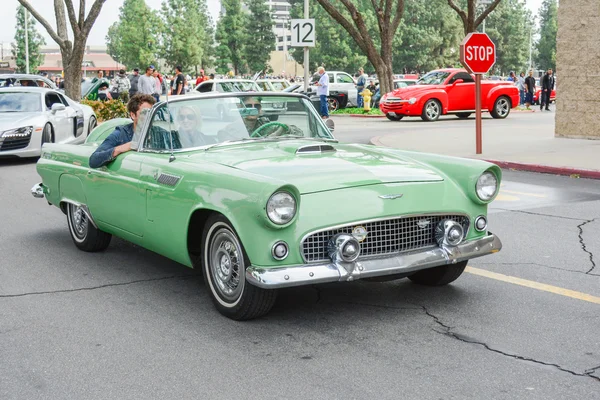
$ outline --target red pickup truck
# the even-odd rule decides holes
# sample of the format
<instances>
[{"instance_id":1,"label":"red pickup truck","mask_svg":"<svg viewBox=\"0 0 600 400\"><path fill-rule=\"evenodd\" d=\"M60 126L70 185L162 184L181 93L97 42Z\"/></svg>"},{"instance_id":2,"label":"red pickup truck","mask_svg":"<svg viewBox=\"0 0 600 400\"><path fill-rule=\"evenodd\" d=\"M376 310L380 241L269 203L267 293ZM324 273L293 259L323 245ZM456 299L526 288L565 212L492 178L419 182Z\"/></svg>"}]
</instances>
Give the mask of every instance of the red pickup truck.
<instances>
[{"instance_id":1,"label":"red pickup truck","mask_svg":"<svg viewBox=\"0 0 600 400\"><path fill-rule=\"evenodd\" d=\"M419 116L426 121L436 121L441 115L454 114L461 118L468 118L475 110L475 77L463 69L441 69L430 72L417 81L416 85L397 89L384 95L380 102L380 109L390 120L398 121L407 116ZM489 111L493 118L506 118L509 114L511 109L519 106L519 91L513 82L483 80L481 86L481 103L482 111Z\"/></svg>"}]
</instances>

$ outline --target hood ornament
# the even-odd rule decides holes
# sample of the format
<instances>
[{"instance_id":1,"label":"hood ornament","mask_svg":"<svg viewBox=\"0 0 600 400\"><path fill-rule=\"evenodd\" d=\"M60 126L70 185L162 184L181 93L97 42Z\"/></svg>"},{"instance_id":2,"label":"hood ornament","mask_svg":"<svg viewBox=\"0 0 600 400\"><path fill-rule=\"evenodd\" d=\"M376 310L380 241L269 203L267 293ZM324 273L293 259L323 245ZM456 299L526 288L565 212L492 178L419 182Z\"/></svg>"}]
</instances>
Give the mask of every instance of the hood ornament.
<instances>
[{"instance_id":1,"label":"hood ornament","mask_svg":"<svg viewBox=\"0 0 600 400\"><path fill-rule=\"evenodd\" d=\"M388 195L382 195L378 196L379 198L386 199L397 199L403 197L403 194L392 194Z\"/></svg>"}]
</instances>

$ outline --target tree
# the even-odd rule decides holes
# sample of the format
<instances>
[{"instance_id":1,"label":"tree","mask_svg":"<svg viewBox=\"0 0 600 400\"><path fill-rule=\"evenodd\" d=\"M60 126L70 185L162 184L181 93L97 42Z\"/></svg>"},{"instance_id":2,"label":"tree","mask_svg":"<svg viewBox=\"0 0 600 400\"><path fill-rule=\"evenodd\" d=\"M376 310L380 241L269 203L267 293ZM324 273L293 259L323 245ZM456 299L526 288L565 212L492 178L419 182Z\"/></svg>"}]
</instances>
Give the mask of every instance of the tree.
<instances>
[{"instance_id":1,"label":"tree","mask_svg":"<svg viewBox=\"0 0 600 400\"><path fill-rule=\"evenodd\" d=\"M447 0L449 6L457 12L463 23L464 33L466 36L468 33L475 32L477 28L502 0L493 0L483 11L478 17L476 16L477 12L477 6L478 0L466 0L467 6L467 10L465 11L458 6L455 2L457 0Z\"/></svg>"},{"instance_id":2,"label":"tree","mask_svg":"<svg viewBox=\"0 0 600 400\"><path fill-rule=\"evenodd\" d=\"M540 24L540 38L537 47L538 52L537 65L541 68L546 70L551 68L555 71L556 67L556 46L557 24L557 9L558 7L557 0L544 0L540 9L540 15L541 19Z\"/></svg>"},{"instance_id":3,"label":"tree","mask_svg":"<svg viewBox=\"0 0 600 400\"><path fill-rule=\"evenodd\" d=\"M206 17L201 14L201 7L205 0L165 0L162 4L162 13L164 17L164 24L166 28L162 33L162 42L161 55L167 62L167 64L173 67L179 65L186 71L201 64L204 54L204 41L207 40L206 33Z\"/></svg>"},{"instance_id":4,"label":"tree","mask_svg":"<svg viewBox=\"0 0 600 400\"><path fill-rule=\"evenodd\" d=\"M358 46L367 57L376 70L380 83L382 94L393 90L393 74L392 70L393 40L400 23L404 10L404 0L372 0L369 6L366 1L357 3L350 0L317 0L327 13L341 25L356 42ZM376 22L376 29L369 29L369 18L374 18Z\"/></svg>"},{"instance_id":5,"label":"tree","mask_svg":"<svg viewBox=\"0 0 600 400\"><path fill-rule=\"evenodd\" d=\"M87 40L91 29L95 22L106 0L94 0L87 17L85 16L86 4L86 0L80 0L78 13L76 13L72 0L54 0L54 5L57 28L55 31L45 18L30 4L28 0L18 0L47 31L54 41L59 45L61 53L64 73L65 93L70 97L74 99L79 99L81 95L82 64ZM67 15L73 35L73 40L69 39L67 28Z\"/></svg>"},{"instance_id":6,"label":"tree","mask_svg":"<svg viewBox=\"0 0 600 400\"><path fill-rule=\"evenodd\" d=\"M26 57L25 53L26 49L25 42L25 9L21 4L17 8L17 21L16 30L14 38L15 42L11 44L12 48L12 53L16 60L17 72L26 73ZM43 55L40 52L40 47L45 44L45 41L36 29L34 17L28 16L28 38L29 68L30 72L34 71L43 63L44 59Z\"/></svg>"},{"instance_id":7,"label":"tree","mask_svg":"<svg viewBox=\"0 0 600 400\"><path fill-rule=\"evenodd\" d=\"M229 51L229 57L233 66L236 76L243 65L244 49L244 24L245 20L242 12L240 0L223 0L221 4L225 11L221 16L217 24L217 29L215 37L220 46L225 45Z\"/></svg>"},{"instance_id":8,"label":"tree","mask_svg":"<svg viewBox=\"0 0 600 400\"><path fill-rule=\"evenodd\" d=\"M486 33L490 36L496 47L496 63L494 68L498 74L507 75L509 71L515 71L517 75L521 72L525 72L528 65L530 45L530 33L532 32L534 23L532 14L525 6L523 2L519 0L505 0L490 14L486 20Z\"/></svg>"},{"instance_id":9,"label":"tree","mask_svg":"<svg viewBox=\"0 0 600 400\"><path fill-rule=\"evenodd\" d=\"M106 36L108 53L117 61L131 68L137 67L142 69L147 66L154 63L157 58L158 48L158 40L161 26L161 22L156 13L147 6L145 0L125 0L120 9L118 21L111 25Z\"/></svg>"},{"instance_id":10,"label":"tree","mask_svg":"<svg viewBox=\"0 0 600 400\"><path fill-rule=\"evenodd\" d=\"M356 43L348 34L346 30L329 15L319 4L312 2L309 6L309 15L316 20L316 47L310 48L309 65L309 70L315 72L318 66L322 65L331 70L357 71L359 67L364 67L366 71L372 70L372 66L367 65L368 60ZM292 18L303 18L303 0L291 0L291 5L290 14ZM296 61L302 64L304 63L304 55L303 48L297 47L290 49L290 53Z\"/></svg>"},{"instance_id":11,"label":"tree","mask_svg":"<svg viewBox=\"0 0 600 400\"><path fill-rule=\"evenodd\" d=\"M198 0L199 6L199 10L202 20L202 24L205 30L205 37L202 43L203 55L200 66L204 68L208 68L215 65L215 59L216 55L215 50L215 25L210 14L205 0Z\"/></svg>"},{"instance_id":12,"label":"tree","mask_svg":"<svg viewBox=\"0 0 600 400\"><path fill-rule=\"evenodd\" d=\"M270 58L270 53L275 50L275 43L276 37L272 30L273 21L269 7L264 0L245 0L249 10L249 13L245 15L245 37L244 56L250 73L269 70L270 68L268 62Z\"/></svg>"}]
</instances>

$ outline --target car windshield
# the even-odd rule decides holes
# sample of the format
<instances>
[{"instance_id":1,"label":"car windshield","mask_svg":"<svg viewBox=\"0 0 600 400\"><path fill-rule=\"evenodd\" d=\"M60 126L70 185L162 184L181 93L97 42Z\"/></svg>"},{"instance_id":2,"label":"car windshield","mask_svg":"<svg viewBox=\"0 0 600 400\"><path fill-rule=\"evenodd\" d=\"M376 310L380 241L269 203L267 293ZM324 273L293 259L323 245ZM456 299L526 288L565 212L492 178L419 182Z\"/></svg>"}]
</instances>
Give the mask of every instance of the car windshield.
<instances>
[{"instance_id":1,"label":"car windshield","mask_svg":"<svg viewBox=\"0 0 600 400\"><path fill-rule=\"evenodd\" d=\"M442 84L445 80L450 74L450 72L436 71L432 71L425 75L417 81L417 85L435 85Z\"/></svg>"},{"instance_id":2,"label":"car windshield","mask_svg":"<svg viewBox=\"0 0 600 400\"><path fill-rule=\"evenodd\" d=\"M272 81L271 83L275 90L280 91L282 91L291 85L288 82L284 81Z\"/></svg>"},{"instance_id":3,"label":"car windshield","mask_svg":"<svg viewBox=\"0 0 600 400\"><path fill-rule=\"evenodd\" d=\"M260 89L256 83L252 81L240 81L230 82L227 81L219 83L219 91L227 93L236 92L260 91Z\"/></svg>"},{"instance_id":4,"label":"car windshield","mask_svg":"<svg viewBox=\"0 0 600 400\"><path fill-rule=\"evenodd\" d=\"M159 105L152 117L149 130L144 141L144 148L148 150L168 150L172 147L183 150L205 146L207 149L223 143L265 140L281 140L293 138L334 139L330 131L325 125L311 103L303 97L289 96L264 96L260 92L251 94L236 94L223 97L212 97L208 98L196 97Z\"/></svg>"},{"instance_id":5,"label":"car windshield","mask_svg":"<svg viewBox=\"0 0 600 400\"><path fill-rule=\"evenodd\" d=\"M3 92L0 95L0 112L41 112L41 97L39 93Z\"/></svg>"}]
</instances>

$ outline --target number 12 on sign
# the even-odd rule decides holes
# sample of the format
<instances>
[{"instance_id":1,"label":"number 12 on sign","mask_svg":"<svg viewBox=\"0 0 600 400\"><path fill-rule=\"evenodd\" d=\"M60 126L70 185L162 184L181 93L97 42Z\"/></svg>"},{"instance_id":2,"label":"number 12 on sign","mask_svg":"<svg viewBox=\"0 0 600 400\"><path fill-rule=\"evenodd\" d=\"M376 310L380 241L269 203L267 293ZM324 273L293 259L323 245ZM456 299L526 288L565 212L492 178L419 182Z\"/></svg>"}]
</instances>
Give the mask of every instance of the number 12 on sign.
<instances>
[{"instance_id":1,"label":"number 12 on sign","mask_svg":"<svg viewBox=\"0 0 600 400\"><path fill-rule=\"evenodd\" d=\"M291 39L291 47L315 47L315 19L291 19L291 28L292 32Z\"/></svg>"}]
</instances>

